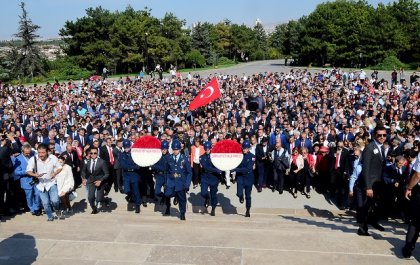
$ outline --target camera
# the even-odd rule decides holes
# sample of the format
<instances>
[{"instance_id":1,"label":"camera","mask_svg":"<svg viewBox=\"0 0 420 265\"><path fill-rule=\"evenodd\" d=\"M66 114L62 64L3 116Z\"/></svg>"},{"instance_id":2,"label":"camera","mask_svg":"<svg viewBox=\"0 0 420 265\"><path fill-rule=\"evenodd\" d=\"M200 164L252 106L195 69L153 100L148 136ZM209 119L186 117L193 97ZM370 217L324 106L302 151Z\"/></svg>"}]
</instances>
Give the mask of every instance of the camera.
<instances>
[{"instance_id":1,"label":"camera","mask_svg":"<svg viewBox=\"0 0 420 265\"><path fill-rule=\"evenodd\" d=\"M39 179L35 177L32 177L32 178L31 182L28 183L32 186L35 185L39 183Z\"/></svg>"}]
</instances>

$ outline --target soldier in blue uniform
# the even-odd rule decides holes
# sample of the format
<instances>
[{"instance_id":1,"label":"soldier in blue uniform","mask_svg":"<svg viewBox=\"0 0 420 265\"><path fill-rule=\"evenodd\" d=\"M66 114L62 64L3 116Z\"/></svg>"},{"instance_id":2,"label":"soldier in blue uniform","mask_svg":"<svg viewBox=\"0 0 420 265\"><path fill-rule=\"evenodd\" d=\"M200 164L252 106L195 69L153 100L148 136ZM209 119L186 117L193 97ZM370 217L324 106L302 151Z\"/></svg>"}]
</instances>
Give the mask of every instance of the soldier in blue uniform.
<instances>
[{"instance_id":1,"label":"soldier in blue uniform","mask_svg":"<svg viewBox=\"0 0 420 265\"><path fill-rule=\"evenodd\" d=\"M169 147L169 142L165 141L164 140L161 144L162 156L158 162L154 165L152 167L153 171L154 169L155 177L155 194L156 198L155 201L159 200L158 199L157 197L160 197L160 202L162 205L165 201L165 197L163 191L162 193L162 188L165 184L167 171L168 169L168 159L169 155L168 151Z\"/></svg>"},{"instance_id":2,"label":"soldier in blue uniform","mask_svg":"<svg viewBox=\"0 0 420 265\"><path fill-rule=\"evenodd\" d=\"M207 208L210 203L211 198L211 204L212 208L211 212L211 216L215 216L215 210L218 202L217 199L218 184L219 184L222 171L216 168L211 161L210 156L211 142L206 141L204 144L205 155L204 153L200 158L200 163L202 168L201 185L201 195L205 200L204 206ZM208 190L210 186L210 197Z\"/></svg>"},{"instance_id":3,"label":"soldier in blue uniform","mask_svg":"<svg viewBox=\"0 0 420 265\"><path fill-rule=\"evenodd\" d=\"M123 172L123 179L124 191L127 195L128 198L133 198L135 205L135 213L140 213L141 197L139 187L140 180L140 176L139 172L140 168L133 160L131 156L131 142L128 140L124 140L123 144L124 152L119 155L120 166Z\"/></svg>"},{"instance_id":4,"label":"soldier in blue uniform","mask_svg":"<svg viewBox=\"0 0 420 265\"><path fill-rule=\"evenodd\" d=\"M166 180L166 184L165 195L168 199L167 198L167 207L165 215L170 215L170 207L169 198L174 197L178 199L180 215L180 220L185 220L186 204L186 193L189 189L191 183L192 177L192 172L190 163L185 155L180 153L181 147L181 143L178 139L173 140L171 147L174 153L168 157L168 171Z\"/></svg>"},{"instance_id":5,"label":"soldier in blue uniform","mask_svg":"<svg viewBox=\"0 0 420 265\"><path fill-rule=\"evenodd\" d=\"M237 180L237 196L239 197L240 203L244 203L244 191L245 189L246 208L246 212L245 217L250 217L251 199L251 195L252 187L254 183L254 175L253 171L255 163L255 156L249 152L251 146L249 140L245 140L242 145L243 151L244 156L242 161L239 166L235 169Z\"/></svg>"}]
</instances>

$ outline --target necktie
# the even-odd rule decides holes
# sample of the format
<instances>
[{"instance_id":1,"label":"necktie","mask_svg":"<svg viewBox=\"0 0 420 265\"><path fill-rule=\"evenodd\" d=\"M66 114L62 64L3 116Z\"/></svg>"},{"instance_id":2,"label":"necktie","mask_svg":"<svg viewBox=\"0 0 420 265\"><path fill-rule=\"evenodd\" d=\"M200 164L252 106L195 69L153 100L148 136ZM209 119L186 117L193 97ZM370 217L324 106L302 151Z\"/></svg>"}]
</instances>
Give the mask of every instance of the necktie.
<instances>
[{"instance_id":1,"label":"necktie","mask_svg":"<svg viewBox=\"0 0 420 265\"><path fill-rule=\"evenodd\" d=\"M108 147L109 154L110 160L111 165L114 165L114 159L111 147Z\"/></svg>"},{"instance_id":2,"label":"necktie","mask_svg":"<svg viewBox=\"0 0 420 265\"><path fill-rule=\"evenodd\" d=\"M381 147L381 153L383 160L384 162L385 160L385 150L383 144Z\"/></svg>"},{"instance_id":3,"label":"necktie","mask_svg":"<svg viewBox=\"0 0 420 265\"><path fill-rule=\"evenodd\" d=\"M340 157L341 153L339 152L337 152L336 158L335 169L338 169L340 160Z\"/></svg>"},{"instance_id":4,"label":"necktie","mask_svg":"<svg viewBox=\"0 0 420 265\"><path fill-rule=\"evenodd\" d=\"M83 145L84 147L84 138L82 137L80 137L82 147Z\"/></svg>"},{"instance_id":5,"label":"necktie","mask_svg":"<svg viewBox=\"0 0 420 265\"><path fill-rule=\"evenodd\" d=\"M96 164L96 160L94 160L93 163L91 170L92 175L95 169Z\"/></svg>"}]
</instances>

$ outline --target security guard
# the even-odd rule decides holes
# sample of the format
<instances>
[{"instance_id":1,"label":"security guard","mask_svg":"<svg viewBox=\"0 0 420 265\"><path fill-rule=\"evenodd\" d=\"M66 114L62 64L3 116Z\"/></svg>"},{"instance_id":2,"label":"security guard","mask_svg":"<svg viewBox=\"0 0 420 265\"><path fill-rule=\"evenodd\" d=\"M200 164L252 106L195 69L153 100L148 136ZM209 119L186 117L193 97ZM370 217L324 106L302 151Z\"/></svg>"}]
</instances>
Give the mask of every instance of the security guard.
<instances>
[{"instance_id":1,"label":"security guard","mask_svg":"<svg viewBox=\"0 0 420 265\"><path fill-rule=\"evenodd\" d=\"M168 151L169 147L169 142L165 141L164 140L161 144L162 156L158 162L154 165L152 167L155 173L155 191L156 201L159 199L156 197L161 197L161 204L163 204L165 200L164 199L164 193L162 192L162 188L165 184L167 171L168 169L168 161L169 155Z\"/></svg>"},{"instance_id":2,"label":"security guard","mask_svg":"<svg viewBox=\"0 0 420 265\"><path fill-rule=\"evenodd\" d=\"M420 155L419 153L413 165L410 175L411 176L405 192L405 197L410 201L411 219L407 231L405 243L402 252L404 258L410 258L415 247L417 239L419 238L420 230L420 168ZM417 145L420 147L420 144Z\"/></svg>"},{"instance_id":3,"label":"security guard","mask_svg":"<svg viewBox=\"0 0 420 265\"><path fill-rule=\"evenodd\" d=\"M166 180L166 184L165 195L167 198L176 197L179 203L180 219L185 221L186 203L186 193L189 189L191 183L192 177L192 172L191 168L190 163L185 155L180 153L181 143L178 139L174 139L171 146L173 154L169 156L168 161L168 172ZM170 204L167 199L167 207L165 215L170 215Z\"/></svg>"},{"instance_id":4,"label":"security guard","mask_svg":"<svg viewBox=\"0 0 420 265\"><path fill-rule=\"evenodd\" d=\"M255 164L255 156L249 152L251 146L249 140L245 140L242 145L243 151L244 156L242 161L239 166L235 169L237 180L237 196L239 197L240 203L244 203L244 191L245 189L246 208L246 212L245 217L250 217L251 199L251 195L252 187L254 183L254 175L253 171Z\"/></svg>"},{"instance_id":5,"label":"security guard","mask_svg":"<svg viewBox=\"0 0 420 265\"><path fill-rule=\"evenodd\" d=\"M207 208L210 202L211 197L211 204L212 208L211 212L211 216L215 216L215 210L218 202L217 199L218 184L219 184L222 171L216 168L211 161L210 156L211 142L206 141L204 144L205 155L204 153L200 158L200 163L202 168L201 187L201 195L205 200L204 206ZM208 190L210 186L210 197Z\"/></svg>"},{"instance_id":6,"label":"security guard","mask_svg":"<svg viewBox=\"0 0 420 265\"><path fill-rule=\"evenodd\" d=\"M131 156L131 142L128 140L124 140L123 144L124 152L120 154L119 158L120 166L123 171L123 179L124 191L129 199L131 196L134 200L135 206L135 213L140 213L141 197L139 187L140 180L140 176L139 172L140 168L133 160Z\"/></svg>"}]
</instances>

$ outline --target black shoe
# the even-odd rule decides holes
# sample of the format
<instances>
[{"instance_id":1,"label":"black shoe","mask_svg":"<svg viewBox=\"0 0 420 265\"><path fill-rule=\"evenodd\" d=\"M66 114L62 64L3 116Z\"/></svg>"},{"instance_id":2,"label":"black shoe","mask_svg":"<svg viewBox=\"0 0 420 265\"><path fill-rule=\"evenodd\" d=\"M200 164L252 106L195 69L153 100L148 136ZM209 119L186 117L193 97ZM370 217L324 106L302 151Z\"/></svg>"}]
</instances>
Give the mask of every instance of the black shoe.
<instances>
[{"instance_id":1,"label":"black shoe","mask_svg":"<svg viewBox=\"0 0 420 265\"><path fill-rule=\"evenodd\" d=\"M369 223L371 226L380 231L385 231L385 228L379 224L377 223Z\"/></svg>"},{"instance_id":2,"label":"black shoe","mask_svg":"<svg viewBox=\"0 0 420 265\"><path fill-rule=\"evenodd\" d=\"M137 214L140 213L140 205L136 205L135 210L136 215Z\"/></svg>"},{"instance_id":3,"label":"black shoe","mask_svg":"<svg viewBox=\"0 0 420 265\"><path fill-rule=\"evenodd\" d=\"M248 208L246 211L245 217L250 217L250 211Z\"/></svg>"},{"instance_id":4,"label":"black shoe","mask_svg":"<svg viewBox=\"0 0 420 265\"><path fill-rule=\"evenodd\" d=\"M226 186L226 189L229 189L230 187L231 186Z\"/></svg>"},{"instance_id":5,"label":"black shoe","mask_svg":"<svg viewBox=\"0 0 420 265\"><path fill-rule=\"evenodd\" d=\"M170 209L171 208L167 207L164 214L165 216L169 216L170 214Z\"/></svg>"},{"instance_id":6,"label":"black shoe","mask_svg":"<svg viewBox=\"0 0 420 265\"><path fill-rule=\"evenodd\" d=\"M179 204L178 203L178 199L179 198L175 197L173 203L175 205Z\"/></svg>"},{"instance_id":7,"label":"black shoe","mask_svg":"<svg viewBox=\"0 0 420 265\"><path fill-rule=\"evenodd\" d=\"M358 235L361 236L370 236L370 234L368 232L367 228L359 227L358 231L357 232Z\"/></svg>"},{"instance_id":8,"label":"black shoe","mask_svg":"<svg viewBox=\"0 0 420 265\"><path fill-rule=\"evenodd\" d=\"M274 188L271 189L273 193L274 193L276 189Z\"/></svg>"},{"instance_id":9,"label":"black shoe","mask_svg":"<svg viewBox=\"0 0 420 265\"><path fill-rule=\"evenodd\" d=\"M186 221L184 220L186 220L185 215L186 214L181 214L180 216L180 220Z\"/></svg>"},{"instance_id":10,"label":"black shoe","mask_svg":"<svg viewBox=\"0 0 420 265\"><path fill-rule=\"evenodd\" d=\"M99 211L95 208L94 208L91 213L92 214L97 214L98 212Z\"/></svg>"},{"instance_id":11,"label":"black shoe","mask_svg":"<svg viewBox=\"0 0 420 265\"><path fill-rule=\"evenodd\" d=\"M402 249L402 256L407 259L411 257L412 255L412 249L407 247L408 246L404 246Z\"/></svg>"},{"instance_id":12,"label":"black shoe","mask_svg":"<svg viewBox=\"0 0 420 265\"><path fill-rule=\"evenodd\" d=\"M204 203L204 207L207 208L208 208L209 204L209 200L210 199L206 198Z\"/></svg>"},{"instance_id":13,"label":"black shoe","mask_svg":"<svg viewBox=\"0 0 420 265\"><path fill-rule=\"evenodd\" d=\"M280 195L283 194L283 190L280 190L279 193Z\"/></svg>"},{"instance_id":14,"label":"black shoe","mask_svg":"<svg viewBox=\"0 0 420 265\"><path fill-rule=\"evenodd\" d=\"M215 207L212 207L211 214L209 215L214 216L215 216Z\"/></svg>"},{"instance_id":15,"label":"black shoe","mask_svg":"<svg viewBox=\"0 0 420 265\"><path fill-rule=\"evenodd\" d=\"M144 202L142 203L143 207L147 207L147 202Z\"/></svg>"},{"instance_id":16,"label":"black shoe","mask_svg":"<svg viewBox=\"0 0 420 265\"><path fill-rule=\"evenodd\" d=\"M262 192L262 188L260 187L257 189L259 193Z\"/></svg>"},{"instance_id":17,"label":"black shoe","mask_svg":"<svg viewBox=\"0 0 420 265\"><path fill-rule=\"evenodd\" d=\"M293 193L293 196L296 200L297 196L297 193L295 193L297 192Z\"/></svg>"},{"instance_id":18,"label":"black shoe","mask_svg":"<svg viewBox=\"0 0 420 265\"><path fill-rule=\"evenodd\" d=\"M244 202L244 198L240 198L239 201L242 205Z\"/></svg>"}]
</instances>

